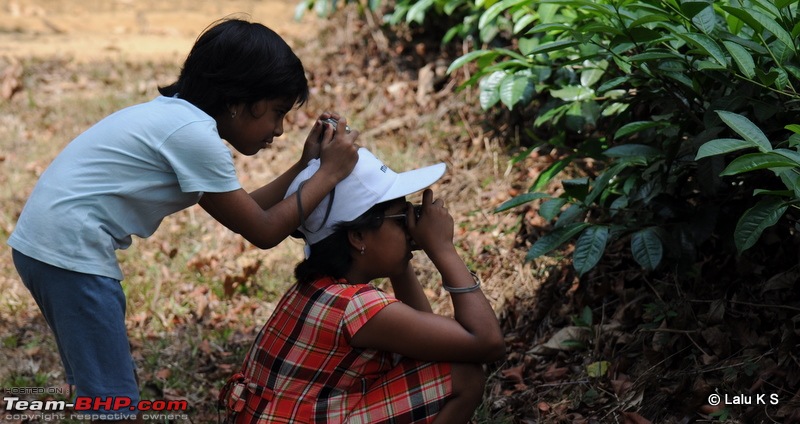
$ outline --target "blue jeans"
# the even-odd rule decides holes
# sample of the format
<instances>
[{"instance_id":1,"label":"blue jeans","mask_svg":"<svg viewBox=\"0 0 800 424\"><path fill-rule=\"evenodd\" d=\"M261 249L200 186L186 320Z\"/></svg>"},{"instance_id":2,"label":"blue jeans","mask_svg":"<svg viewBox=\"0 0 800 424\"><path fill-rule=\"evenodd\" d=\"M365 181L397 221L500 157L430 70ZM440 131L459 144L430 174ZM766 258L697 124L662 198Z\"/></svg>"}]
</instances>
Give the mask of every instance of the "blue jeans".
<instances>
[{"instance_id":1,"label":"blue jeans","mask_svg":"<svg viewBox=\"0 0 800 424\"><path fill-rule=\"evenodd\" d=\"M101 397L128 397L135 406L139 400L138 386L125 323L126 299L119 280L106 277L75 272L56 267L34 259L14 250L12 254L15 266L23 282L34 298L54 334L66 375L68 383L77 387L76 396ZM127 409L123 411L89 411L85 412L133 413L137 412Z\"/></svg>"}]
</instances>

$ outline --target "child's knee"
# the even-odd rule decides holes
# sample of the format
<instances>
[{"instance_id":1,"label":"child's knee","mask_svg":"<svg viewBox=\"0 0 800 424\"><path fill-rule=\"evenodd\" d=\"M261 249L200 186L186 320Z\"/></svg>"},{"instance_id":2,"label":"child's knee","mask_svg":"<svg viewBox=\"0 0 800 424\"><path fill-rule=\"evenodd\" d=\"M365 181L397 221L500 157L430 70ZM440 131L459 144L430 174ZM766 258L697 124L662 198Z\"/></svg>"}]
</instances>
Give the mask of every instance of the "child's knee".
<instances>
[{"instance_id":1,"label":"child's knee","mask_svg":"<svg viewBox=\"0 0 800 424\"><path fill-rule=\"evenodd\" d=\"M459 363L453 363L451 372L453 389L454 394L465 396L475 399L479 402L482 398L487 379L483 366L479 364Z\"/></svg>"}]
</instances>

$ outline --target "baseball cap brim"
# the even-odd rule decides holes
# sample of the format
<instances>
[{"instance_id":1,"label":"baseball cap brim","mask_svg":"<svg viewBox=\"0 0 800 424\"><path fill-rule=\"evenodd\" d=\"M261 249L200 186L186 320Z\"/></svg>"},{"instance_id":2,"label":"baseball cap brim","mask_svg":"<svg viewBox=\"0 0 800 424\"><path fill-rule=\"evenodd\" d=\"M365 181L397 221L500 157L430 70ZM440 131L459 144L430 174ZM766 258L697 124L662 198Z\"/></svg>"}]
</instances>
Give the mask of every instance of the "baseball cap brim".
<instances>
[{"instance_id":1,"label":"baseball cap brim","mask_svg":"<svg viewBox=\"0 0 800 424\"><path fill-rule=\"evenodd\" d=\"M409 195L424 189L438 181L445 174L446 168L445 163L439 163L434 165L399 173L396 181L389 189L376 203L392 200Z\"/></svg>"}]
</instances>

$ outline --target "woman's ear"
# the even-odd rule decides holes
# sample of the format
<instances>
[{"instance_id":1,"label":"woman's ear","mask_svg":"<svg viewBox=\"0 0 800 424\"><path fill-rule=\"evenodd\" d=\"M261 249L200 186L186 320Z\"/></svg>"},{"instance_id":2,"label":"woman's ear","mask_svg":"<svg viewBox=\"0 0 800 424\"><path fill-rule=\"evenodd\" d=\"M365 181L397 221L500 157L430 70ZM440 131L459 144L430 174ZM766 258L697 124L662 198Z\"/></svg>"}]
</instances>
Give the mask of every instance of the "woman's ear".
<instances>
[{"instance_id":1,"label":"woman's ear","mask_svg":"<svg viewBox=\"0 0 800 424\"><path fill-rule=\"evenodd\" d=\"M356 251L362 251L365 243L364 237L364 233L359 230L352 230L348 232L348 240L350 247Z\"/></svg>"}]
</instances>

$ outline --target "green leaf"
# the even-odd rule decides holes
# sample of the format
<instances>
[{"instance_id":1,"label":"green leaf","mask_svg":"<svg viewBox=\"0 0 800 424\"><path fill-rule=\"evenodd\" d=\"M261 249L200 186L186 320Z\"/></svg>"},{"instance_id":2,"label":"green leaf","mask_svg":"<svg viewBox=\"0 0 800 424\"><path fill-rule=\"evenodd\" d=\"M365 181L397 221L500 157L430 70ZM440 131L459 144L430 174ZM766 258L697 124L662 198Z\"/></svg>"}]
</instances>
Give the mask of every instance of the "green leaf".
<instances>
[{"instance_id":1,"label":"green leaf","mask_svg":"<svg viewBox=\"0 0 800 424\"><path fill-rule=\"evenodd\" d=\"M724 154L740 150L754 147L752 143L739 139L721 138L723 139L717 139L711 140L703 144L698 150L695 160L698 160L702 158L717 155Z\"/></svg>"},{"instance_id":2,"label":"green leaf","mask_svg":"<svg viewBox=\"0 0 800 424\"><path fill-rule=\"evenodd\" d=\"M542 44L533 49L529 53L529 55L533 55L547 53L553 51L563 50L567 48L582 44L578 41L572 40L561 40L563 41L558 41Z\"/></svg>"},{"instance_id":3,"label":"green leaf","mask_svg":"<svg viewBox=\"0 0 800 424\"><path fill-rule=\"evenodd\" d=\"M590 224L582 222L577 223L573 223L561 228L555 230L543 236L536 241L527 254L525 260L530 261L535 259L556 249L589 226Z\"/></svg>"},{"instance_id":4,"label":"green leaf","mask_svg":"<svg viewBox=\"0 0 800 424\"><path fill-rule=\"evenodd\" d=\"M543 189L552 179L572 162L573 156L570 156L556 161L552 163L538 175L534 183L530 188L529 191L538 191Z\"/></svg>"},{"instance_id":5,"label":"green leaf","mask_svg":"<svg viewBox=\"0 0 800 424\"><path fill-rule=\"evenodd\" d=\"M587 60L588 61L584 61L584 69L581 73L581 85L585 87L591 87L600 80L605 73L608 64L606 61L602 61L595 63L591 62Z\"/></svg>"},{"instance_id":6,"label":"green leaf","mask_svg":"<svg viewBox=\"0 0 800 424\"><path fill-rule=\"evenodd\" d=\"M645 27L636 27L630 29L626 32L625 36L629 37L630 41L636 43L649 43L659 39L664 36L659 32Z\"/></svg>"},{"instance_id":7,"label":"green leaf","mask_svg":"<svg viewBox=\"0 0 800 424\"><path fill-rule=\"evenodd\" d=\"M494 212L501 212L521 205L530 202L534 200L546 198L552 198L552 196L546 193L532 192L534 193L525 193L515 197L505 202L496 208Z\"/></svg>"},{"instance_id":8,"label":"green leaf","mask_svg":"<svg viewBox=\"0 0 800 424\"><path fill-rule=\"evenodd\" d=\"M422 24L424 22L427 10L434 4L434 0L419 0L412 5L409 9L406 15L406 22L410 23L414 22L418 24Z\"/></svg>"},{"instance_id":9,"label":"green leaf","mask_svg":"<svg viewBox=\"0 0 800 424\"><path fill-rule=\"evenodd\" d=\"M619 129L615 132L614 138L620 138L635 133L640 132L646 129L657 127L661 127L665 126L666 122L654 121L637 121L635 122L631 122L624 125Z\"/></svg>"},{"instance_id":10,"label":"green leaf","mask_svg":"<svg viewBox=\"0 0 800 424\"><path fill-rule=\"evenodd\" d=\"M737 225L734 234L734 239L737 249L740 254L754 245L758 240L765 229L777 223L789 206L781 198L767 197L758 202L756 205L744 212Z\"/></svg>"},{"instance_id":11,"label":"green leaf","mask_svg":"<svg viewBox=\"0 0 800 424\"><path fill-rule=\"evenodd\" d=\"M535 92L532 78L524 75L513 75L504 79L501 84L499 89L500 99L510 110L513 110L514 106L521 102L524 107L528 103L529 103Z\"/></svg>"},{"instance_id":12,"label":"green leaf","mask_svg":"<svg viewBox=\"0 0 800 424\"><path fill-rule=\"evenodd\" d=\"M791 34L784 29L775 19L755 10L750 10L749 13L760 25L775 36L785 45L793 48L794 44Z\"/></svg>"},{"instance_id":13,"label":"green leaf","mask_svg":"<svg viewBox=\"0 0 800 424\"><path fill-rule=\"evenodd\" d=\"M685 1L680 4L680 8L681 12L689 18L694 18L698 14L712 5L706 1Z\"/></svg>"},{"instance_id":14,"label":"green leaf","mask_svg":"<svg viewBox=\"0 0 800 424\"><path fill-rule=\"evenodd\" d=\"M800 0L775 0L775 6L780 9L781 9L799 1Z\"/></svg>"},{"instance_id":15,"label":"green leaf","mask_svg":"<svg viewBox=\"0 0 800 424\"><path fill-rule=\"evenodd\" d=\"M791 124L784 127L785 129L793 132L797 134L800 134L800 124Z\"/></svg>"},{"instance_id":16,"label":"green leaf","mask_svg":"<svg viewBox=\"0 0 800 424\"><path fill-rule=\"evenodd\" d=\"M561 181L562 186L566 195L572 198L576 199L581 200L585 198L589 191L589 181L588 177L581 177L583 178L571 179L566 179Z\"/></svg>"},{"instance_id":17,"label":"green leaf","mask_svg":"<svg viewBox=\"0 0 800 424\"><path fill-rule=\"evenodd\" d=\"M775 153L785 157L789 159L795 163L795 167L800 167L800 153L794 150L781 148L779 148L772 151Z\"/></svg>"},{"instance_id":18,"label":"green leaf","mask_svg":"<svg viewBox=\"0 0 800 424\"><path fill-rule=\"evenodd\" d=\"M502 13L506 10L514 7L514 6L528 2L530 0L503 0L496 3L491 6L481 15L479 19L478 28L483 28L490 24Z\"/></svg>"},{"instance_id":19,"label":"green leaf","mask_svg":"<svg viewBox=\"0 0 800 424\"><path fill-rule=\"evenodd\" d=\"M716 25L717 16L713 8L710 3L705 3L707 6L691 19L694 24L703 32L707 34L711 34L713 32Z\"/></svg>"},{"instance_id":20,"label":"green leaf","mask_svg":"<svg viewBox=\"0 0 800 424\"><path fill-rule=\"evenodd\" d=\"M593 312L591 308L587 305L582 309L580 317L580 321L583 326L587 327L592 326L593 322Z\"/></svg>"},{"instance_id":21,"label":"green leaf","mask_svg":"<svg viewBox=\"0 0 800 424\"><path fill-rule=\"evenodd\" d=\"M772 150L771 143L764 133L751 121L747 118L741 115L726 111L717 111L717 113L726 124L737 133L743 137L746 141L750 142L762 152L767 152Z\"/></svg>"},{"instance_id":22,"label":"green leaf","mask_svg":"<svg viewBox=\"0 0 800 424\"><path fill-rule=\"evenodd\" d=\"M604 94L608 91L628 82L631 78L628 76L621 76L623 77L618 77L604 82L601 86L596 89L596 92L600 94Z\"/></svg>"},{"instance_id":23,"label":"green leaf","mask_svg":"<svg viewBox=\"0 0 800 424\"><path fill-rule=\"evenodd\" d=\"M443 11L448 15L452 15L452 13L465 3L461 0L449 0L443 7Z\"/></svg>"},{"instance_id":24,"label":"green leaf","mask_svg":"<svg viewBox=\"0 0 800 424\"><path fill-rule=\"evenodd\" d=\"M586 213L586 209L582 205L578 204L572 204L564 210L559 216L557 221L555 222L554 227L556 229L568 227L570 225L583 220Z\"/></svg>"},{"instance_id":25,"label":"green leaf","mask_svg":"<svg viewBox=\"0 0 800 424\"><path fill-rule=\"evenodd\" d=\"M586 366L586 370L588 377L593 378L597 378L606 376L610 367L610 361L598 361L589 364Z\"/></svg>"},{"instance_id":26,"label":"green leaf","mask_svg":"<svg viewBox=\"0 0 800 424\"><path fill-rule=\"evenodd\" d=\"M742 7L728 6L721 6L722 9L738 19L745 24L749 26L759 34L763 30L763 26L756 20L750 15L746 9ZM735 34L739 31L731 31Z\"/></svg>"},{"instance_id":27,"label":"green leaf","mask_svg":"<svg viewBox=\"0 0 800 424\"><path fill-rule=\"evenodd\" d=\"M596 266L605 251L609 232L607 226L590 226L578 237L573 255L573 266L576 271L581 276Z\"/></svg>"},{"instance_id":28,"label":"green leaf","mask_svg":"<svg viewBox=\"0 0 800 424\"><path fill-rule=\"evenodd\" d=\"M581 86L567 86L559 89L549 91L552 96L568 102L578 102L592 98L594 94L594 90Z\"/></svg>"},{"instance_id":29,"label":"green leaf","mask_svg":"<svg viewBox=\"0 0 800 424\"><path fill-rule=\"evenodd\" d=\"M755 63L750 53L745 48L738 44L728 41L723 41L723 44L731 55L731 56L739 69L746 77L751 79L755 77Z\"/></svg>"},{"instance_id":30,"label":"green leaf","mask_svg":"<svg viewBox=\"0 0 800 424\"><path fill-rule=\"evenodd\" d=\"M774 68L774 69L778 75L774 83L776 88L780 90L784 90L789 84L789 80L788 75L783 69L779 68Z\"/></svg>"},{"instance_id":31,"label":"green leaf","mask_svg":"<svg viewBox=\"0 0 800 424\"><path fill-rule=\"evenodd\" d=\"M640 144L626 144L607 149L603 154L608 157L615 158L653 158L661 155L661 151L653 147Z\"/></svg>"},{"instance_id":32,"label":"green leaf","mask_svg":"<svg viewBox=\"0 0 800 424\"><path fill-rule=\"evenodd\" d=\"M607 170L596 179L594 185L584 201L586 205L591 204L605 189L607 185L617 174L630 165L629 163L621 162L616 164Z\"/></svg>"},{"instance_id":33,"label":"green leaf","mask_svg":"<svg viewBox=\"0 0 800 424\"><path fill-rule=\"evenodd\" d=\"M656 61L656 62L661 61L667 59L672 59L681 60L682 56L672 52L664 51L652 51L634 55L629 57L629 60L633 62Z\"/></svg>"},{"instance_id":34,"label":"green leaf","mask_svg":"<svg viewBox=\"0 0 800 424\"><path fill-rule=\"evenodd\" d=\"M508 75L502 71L496 71L481 80L479 85L480 91L479 100L481 107L485 110L487 110L496 104L500 99L500 95L499 88L503 81Z\"/></svg>"},{"instance_id":35,"label":"green leaf","mask_svg":"<svg viewBox=\"0 0 800 424\"><path fill-rule=\"evenodd\" d=\"M563 198L556 198L549 200L545 201L540 205L538 213L543 218L548 221L552 221L555 217L559 215L563 206L567 203L567 199Z\"/></svg>"},{"instance_id":36,"label":"green leaf","mask_svg":"<svg viewBox=\"0 0 800 424\"><path fill-rule=\"evenodd\" d=\"M768 1L760 0L751 0L757 7L761 9L770 13L771 14L770 18L780 18L780 10L773 4L775 0L766 0Z\"/></svg>"},{"instance_id":37,"label":"green leaf","mask_svg":"<svg viewBox=\"0 0 800 424\"><path fill-rule=\"evenodd\" d=\"M519 34L532 23L534 22L536 18L533 14L526 14L516 21L513 28L513 34ZM525 51L522 48L521 51Z\"/></svg>"},{"instance_id":38,"label":"green leaf","mask_svg":"<svg viewBox=\"0 0 800 424\"><path fill-rule=\"evenodd\" d=\"M793 167L797 166L796 162L789 159L782 155L771 153L754 153L740 156L732 161L720 174L722 176L730 176L762 169L767 169L789 167Z\"/></svg>"},{"instance_id":39,"label":"green leaf","mask_svg":"<svg viewBox=\"0 0 800 424\"><path fill-rule=\"evenodd\" d=\"M458 58L448 67L447 72L449 74L468 63L477 59L488 55L497 57L498 53L490 50L476 50L468 53Z\"/></svg>"},{"instance_id":40,"label":"green leaf","mask_svg":"<svg viewBox=\"0 0 800 424\"><path fill-rule=\"evenodd\" d=\"M718 63L723 66L727 66L727 62L725 54L716 42L710 37L703 34L678 34L678 36L698 48L712 58Z\"/></svg>"},{"instance_id":41,"label":"green leaf","mask_svg":"<svg viewBox=\"0 0 800 424\"><path fill-rule=\"evenodd\" d=\"M654 270L660 263L663 257L663 246L660 238L654 228L646 228L633 234L631 240L631 248L635 261L646 270Z\"/></svg>"}]
</instances>

